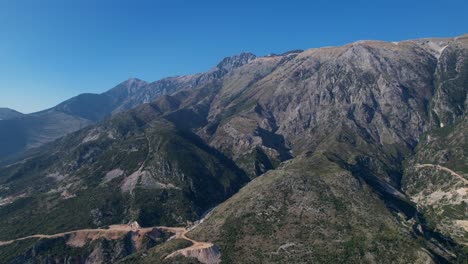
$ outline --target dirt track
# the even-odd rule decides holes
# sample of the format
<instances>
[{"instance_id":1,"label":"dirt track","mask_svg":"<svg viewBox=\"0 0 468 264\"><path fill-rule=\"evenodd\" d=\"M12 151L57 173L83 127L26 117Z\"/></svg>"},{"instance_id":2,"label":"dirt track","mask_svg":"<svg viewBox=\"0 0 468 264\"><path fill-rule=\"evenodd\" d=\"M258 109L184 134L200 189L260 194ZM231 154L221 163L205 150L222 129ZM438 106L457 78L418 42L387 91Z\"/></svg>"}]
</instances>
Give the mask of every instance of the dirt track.
<instances>
[{"instance_id":1,"label":"dirt track","mask_svg":"<svg viewBox=\"0 0 468 264\"><path fill-rule=\"evenodd\" d=\"M145 228L133 228L128 225L112 225L107 229L84 229L65 232L54 234L53 235L37 234L7 241L0 241L0 246L11 244L11 243L32 238L42 238L49 239L54 238L63 237L67 235L74 235L78 237L82 234L86 234L80 238L85 239L89 237L89 234L92 234L92 238L95 239L101 237L107 237L111 236L114 237L117 235L123 235L131 231L145 233L149 232L155 228L158 229L170 232L175 234L175 239L181 239L189 241L193 244L189 247L178 250L170 254L167 258L188 251L199 249L209 248L214 245L210 243L196 241L187 237L186 234L189 231L185 228L181 227L172 227L160 226ZM70 242L69 240L70 245L79 246L83 243Z\"/></svg>"},{"instance_id":2,"label":"dirt track","mask_svg":"<svg viewBox=\"0 0 468 264\"><path fill-rule=\"evenodd\" d=\"M15 239L7 241L0 241L0 246L10 244L14 242L28 239L33 238L44 238L48 239L62 237L66 235L81 233L91 233L102 234L103 236L108 233L120 233L124 234L131 231L138 231L149 232L154 228L140 228L136 229L131 227L128 225L112 225L107 229L84 229L65 232L54 234L53 235L37 234L20 238Z\"/></svg>"},{"instance_id":3,"label":"dirt track","mask_svg":"<svg viewBox=\"0 0 468 264\"><path fill-rule=\"evenodd\" d=\"M220 253L216 247L212 243L202 242L196 241L192 239L187 237L186 235L189 230L182 228L165 228L165 230L175 233L174 239L181 239L189 241L193 244L188 247L181 249L175 251L165 257L167 259L181 255L186 257L190 257L197 258L199 262L206 264L217 264L221 261L220 257Z\"/></svg>"},{"instance_id":4,"label":"dirt track","mask_svg":"<svg viewBox=\"0 0 468 264\"><path fill-rule=\"evenodd\" d=\"M186 235L189 231L185 228L162 227L158 228L174 233L175 233L175 239L181 239L186 240L191 242L192 244L191 246L174 252L168 256L167 257L167 258L171 257L171 256L181 252L191 250L200 249L212 247L213 245L212 243L202 242L196 241L187 237Z\"/></svg>"},{"instance_id":5,"label":"dirt track","mask_svg":"<svg viewBox=\"0 0 468 264\"><path fill-rule=\"evenodd\" d=\"M468 184L468 180L464 178L464 177L450 169L442 166L441 165L429 164L416 164L415 167L417 168L432 167L437 169L442 170L449 172L449 173L463 181L463 182Z\"/></svg>"}]
</instances>

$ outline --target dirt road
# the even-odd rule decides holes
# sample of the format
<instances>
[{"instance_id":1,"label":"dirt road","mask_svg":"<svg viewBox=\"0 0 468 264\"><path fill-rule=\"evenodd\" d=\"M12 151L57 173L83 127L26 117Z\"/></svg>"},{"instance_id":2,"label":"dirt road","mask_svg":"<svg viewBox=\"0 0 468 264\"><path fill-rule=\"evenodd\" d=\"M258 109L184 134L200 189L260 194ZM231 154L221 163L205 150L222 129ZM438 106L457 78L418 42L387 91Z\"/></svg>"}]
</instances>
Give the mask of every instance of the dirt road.
<instances>
[{"instance_id":1,"label":"dirt road","mask_svg":"<svg viewBox=\"0 0 468 264\"><path fill-rule=\"evenodd\" d=\"M220 253L218 249L214 244L205 242L200 242L187 237L186 235L189 230L182 228L167 228L166 230L170 232L175 232L174 239L182 239L191 242L192 244L191 246L181 249L175 251L165 257L167 259L181 255L187 257L192 257L198 259L199 262L206 264L219 264L221 261L221 257Z\"/></svg>"},{"instance_id":2,"label":"dirt road","mask_svg":"<svg viewBox=\"0 0 468 264\"><path fill-rule=\"evenodd\" d=\"M220 255L218 250L212 243L200 242L187 237L186 235L189 230L183 227L174 227L158 226L145 228L141 228L136 222L126 225L112 225L107 229L84 229L54 234L53 235L39 234L23 237L7 241L0 241L0 247L15 242L33 238L46 239L50 239L62 237L69 235L67 241L67 245L74 247L84 247L88 242L96 239L103 238L114 240L121 238L130 232L134 232L135 236L132 236L136 250L139 250L142 243L143 237L154 229L157 229L175 234L171 239L178 239L187 240L193 244L190 246L173 252L165 258L169 258L180 255L194 257L198 258L199 261L206 264L219 263L220 261Z\"/></svg>"},{"instance_id":3,"label":"dirt road","mask_svg":"<svg viewBox=\"0 0 468 264\"><path fill-rule=\"evenodd\" d=\"M131 231L137 231L149 232L154 228L133 228L129 225L112 225L107 229L83 229L65 232L50 235L42 234L37 234L29 236L19 238L7 241L0 241L0 246L10 244L14 242L28 239L33 238L44 238L49 239L56 238L79 233L91 233L102 234L103 236L108 233L120 233L124 234Z\"/></svg>"},{"instance_id":4,"label":"dirt road","mask_svg":"<svg viewBox=\"0 0 468 264\"><path fill-rule=\"evenodd\" d=\"M50 235L42 234L37 234L7 241L0 241L0 246L7 245L17 241L20 241L33 238L41 238L50 239L54 238L63 237L67 235L76 235L82 233L93 234L93 238L100 237L106 237L107 234L125 234L131 231L138 231L144 233L149 232L155 228L161 230L170 232L175 234L175 239L181 239L189 241L193 244L189 247L185 248L172 253L171 255L175 255L182 252L191 250L207 248L214 246L210 243L196 241L187 237L186 234L189 231L185 228L181 227L172 227L160 226L144 228L135 228L128 225L112 225L107 229L84 229L65 232Z\"/></svg>"},{"instance_id":5,"label":"dirt road","mask_svg":"<svg viewBox=\"0 0 468 264\"><path fill-rule=\"evenodd\" d=\"M464 183L468 184L468 180L464 178L464 177L450 169L442 166L441 165L431 164L416 164L415 167L418 168L431 167L435 168L439 170L443 170L449 172L449 173L463 181Z\"/></svg>"},{"instance_id":6,"label":"dirt road","mask_svg":"<svg viewBox=\"0 0 468 264\"><path fill-rule=\"evenodd\" d=\"M172 255L178 253L176 252L191 250L199 249L208 248L212 247L214 245L212 243L202 242L196 241L192 239L187 237L186 235L189 231L185 228L162 227L161 227L158 228L174 233L175 233L175 239L181 239L186 240L192 243L193 244L189 247L182 249L179 250L175 252L166 257L168 258Z\"/></svg>"}]
</instances>

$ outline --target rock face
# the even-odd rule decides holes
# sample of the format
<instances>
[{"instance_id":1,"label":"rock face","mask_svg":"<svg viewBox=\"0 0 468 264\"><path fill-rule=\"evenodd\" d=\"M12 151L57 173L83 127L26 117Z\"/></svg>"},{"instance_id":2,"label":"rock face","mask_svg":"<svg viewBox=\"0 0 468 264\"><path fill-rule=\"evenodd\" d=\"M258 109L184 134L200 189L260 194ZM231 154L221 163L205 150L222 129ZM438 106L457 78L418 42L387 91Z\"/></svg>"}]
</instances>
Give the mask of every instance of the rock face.
<instances>
[{"instance_id":1,"label":"rock face","mask_svg":"<svg viewBox=\"0 0 468 264\"><path fill-rule=\"evenodd\" d=\"M199 248L195 248L187 250L182 250L177 252L172 256L169 257L174 257L178 255L181 255L185 257L198 259L197 260L201 263L208 264L219 264L221 261L221 255L219 250L215 245L211 245L210 247Z\"/></svg>"},{"instance_id":2,"label":"rock face","mask_svg":"<svg viewBox=\"0 0 468 264\"><path fill-rule=\"evenodd\" d=\"M369 41L355 43L341 47L308 50L298 54L290 54L283 56L260 58L224 77L224 85L211 104L208 116L209 126L205 127L206 134L202 134L211 144L239 162L246 161L252 164L257 162L255 174L260 174L264 172L263 168L271 168L276 164L306 149L311 150L331 132L341 126L349 126L358 130L368 140L378 144L411 147L416 144L418 135L427 129L427 119L426 106L431 98L433 73L437 64L436 59L413 42L407 42L396 44ZM250 156L264 156L253 162Z\"/></svg>"},{"instance_id":3,"label":"rock face","mask_svg":"<svg viewBox=\"0 0 468 264\"><path fill-rule=\"evenodd\" d=\"M467 90L468 84L468 35L458 37L455 41L449 43L440 56L435 75L434 86L435 84L435 93L432 102L432 115L435 123L441 127L451 124L465 114L468 104Z\"/></svg>"},{"instance_id":4,"label":"rock face","mask_svg":"<svg viewBox=\"0 0 468 264\"><path fill-rule=\"evenodd\" d=\"M40 148L28 159L0 169L0 196L9 197L25 193L27 198L18 199L0 210L0 226L24 226L23 213L28 212L40 224L53 215L57 227L68 228L81 224L97 225L136 219L143 225L182 224L196 219L205 210L230 197L213 211L213 215L189 233L194 239L213 243L220 247L222 263L302 263L307 261L345 263L374 263L380 260L392 260L397 263L466 262L463 227L466 223L465 154L467 70L466 35L457 38L413 40L391 43L376 41L360 41L343 46L288 52L284 54L259 57L246 53L225 59L210 71L197 75L164 79L155 83L138 86L138 94L131 95L133 89L124 85L119 94L123 101L115 111L122 111L143 102L152 102L114 115L110 118ZM162 253L175 245L170 243L156 247L145 256L132 258L151 263L155 251L159 262ZM75 206L83 206L80 223L75 223L67 209ZM17 228L26 234L50 229L49 225L37 225L34 230ZM193 256L209 256L215 252L194 251ZM18 235L2 229L2 237ZM69 199L58 198L66 190ZM40 214L33 208L42 208L46 214ZM229 197L250 180L237 194Z\"/></svg>"}]
</instances>

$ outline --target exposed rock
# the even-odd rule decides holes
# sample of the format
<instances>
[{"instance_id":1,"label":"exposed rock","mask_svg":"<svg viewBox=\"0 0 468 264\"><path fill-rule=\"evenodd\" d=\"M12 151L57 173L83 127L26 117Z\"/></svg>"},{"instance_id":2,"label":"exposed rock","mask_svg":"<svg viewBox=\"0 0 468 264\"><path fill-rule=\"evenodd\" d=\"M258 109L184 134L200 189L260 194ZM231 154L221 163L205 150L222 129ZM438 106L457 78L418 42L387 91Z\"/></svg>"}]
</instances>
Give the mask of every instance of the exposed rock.
<instances>
[{"instance_id":1,"label":"exposed rock","mask_svg":"<svg viewBox=\"0 0 468 264\"><path fill-rule=\"evenodd\" d=\"M124 173L124 171L120 169L114 169L108 172L107 172L102 182L104 184L109 182L116 178L117 178L123 175Z\"/></svg>"},{"instance_id":2,"label":"exposed rock","mask_svg":"<svg viewBox=\"0 0 468 264\"><path fill-rule=\"evenodd\" d=\"M221 255L219 249L214 245L210 245L212 246L200 248L191 248L183 250L178 251L174 254L169 255L167 258L169 258L174 257L178 255L182 255L186 257L190 257L195 258L200 262L206 264L217 264L221 262Z\"/></svg>"},{"instance_id":3,"label":"exposed rock","mask_svg":"<svg viewBox=\"0 0 468 264\"><path fill-rule=\"evenodd\" d=\"M134 221L129 224L129 225L132 230L135 231L141 228L141 227L138 223L137 221Z\"/></svg>"}]
</instances>

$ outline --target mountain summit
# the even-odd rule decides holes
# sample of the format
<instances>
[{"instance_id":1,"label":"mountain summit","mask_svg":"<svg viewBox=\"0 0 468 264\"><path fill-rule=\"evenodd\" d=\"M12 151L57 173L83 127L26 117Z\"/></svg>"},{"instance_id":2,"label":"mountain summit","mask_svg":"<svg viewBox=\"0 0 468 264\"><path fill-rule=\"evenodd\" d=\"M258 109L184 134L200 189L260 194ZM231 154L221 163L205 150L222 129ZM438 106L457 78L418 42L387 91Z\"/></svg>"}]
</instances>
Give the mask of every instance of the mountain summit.
<instances>
[{"instance_id":1,"label":"mountain summit","mask_svg":"<svg viewBox=\"0 0 468 264\"><path fill-rule=\"evenodd\" d=\"M221 70L227 72L240 67L244 65L257 58L255 55L249 52L243 52L238 55L233 56L224 58L216 67Z\"/></svg>"}]
</instances>

